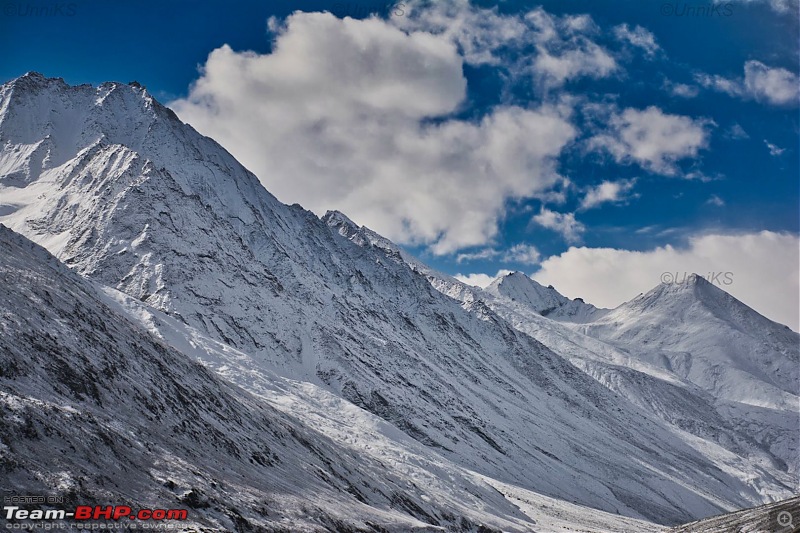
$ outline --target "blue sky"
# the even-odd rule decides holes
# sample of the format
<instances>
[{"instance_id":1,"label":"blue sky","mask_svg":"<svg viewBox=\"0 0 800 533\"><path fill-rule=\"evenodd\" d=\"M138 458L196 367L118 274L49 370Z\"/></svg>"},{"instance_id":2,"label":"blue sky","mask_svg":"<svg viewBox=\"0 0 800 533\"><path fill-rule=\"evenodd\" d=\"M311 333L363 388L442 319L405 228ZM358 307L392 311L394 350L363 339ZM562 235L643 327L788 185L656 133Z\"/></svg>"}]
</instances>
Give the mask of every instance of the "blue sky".
<instances>
[{"instance_id":1,"label":"blue sky","mask_svg":"<svg viewBox=\"0 0 800 533\"><path fill-rule=\"evenodd\" d=\"M568 293L609 307L657 284L662 271L734 272L735 284L725 289L772 317L797 327L797 300L770 305L776 295L796 288L800 193L798 146L798 8L795 0L739 0L724 2L558 0L545 2L327 2L79 1L62 3L20 0L5 3L0 18L0 82L33 70L77 84L136 80L200 131L218 140L261 178L266 187L287 203L297 202L319 213L335 208L399 242L437 269L483 284L502 270L521 270Z\"/></svg>"}]
</instances>

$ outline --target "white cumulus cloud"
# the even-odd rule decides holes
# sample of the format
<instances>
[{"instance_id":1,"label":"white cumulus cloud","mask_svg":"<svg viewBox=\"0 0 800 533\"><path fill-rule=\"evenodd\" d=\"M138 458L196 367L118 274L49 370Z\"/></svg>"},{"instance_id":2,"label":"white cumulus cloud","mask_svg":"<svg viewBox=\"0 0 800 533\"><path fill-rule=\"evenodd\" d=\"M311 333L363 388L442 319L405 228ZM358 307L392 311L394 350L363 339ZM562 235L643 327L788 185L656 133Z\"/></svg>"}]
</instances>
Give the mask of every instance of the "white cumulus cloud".
<instances>
[{"instance_id":1,"label":"white cumulus cloud","mask_svg":"<svg viewBox=\"0 0 800 533\"><path fill-rule=\"evenodd\" d=\"M533 278L545 285L551 284L563 294L572 298L580 297L598 306L612 308L658 285L663 273L696 273L704 275L721 272L730 272L731 283L720 287L768 318L800 331L800 310L798 306L798 295L800 291L800 238L791 234L763 231L736 235L710 234L692 238L685 250L668 245L644 252L607 248L571 247L568 251L545 260Z\"/></svg>"},{"instance_id":2,"label":"white cumulus cloud","mask_svg":"<svg viewBox=\"0 0 800 533\"><path fill-rule=\"evenodd\" d=\"M675 175L679 172L676 164L680 159L697 157L699 151L708 145L708 126L712 123L705 119L665 113L654 105L642 110L628 108L610 118L607 131L600 133L589 140L589 149L604 150L611 154L618 163L637 163L644 168L653 172L665 175Z\"/></svg>"},{"instance_id":3,"label":"white cumulus cloud","mask_svg":"<svg viewBox=\"0 0 800 533\"><path fill-rule=\"evenodd\" d=\"M558 87L569 81L582 77L602 78L614 73L619 67L613 53L595 42L591 37L600 30L590 16L585 14L556 16L539 7L517 14L500 14L497 8L483 8L472 4L467 0L442 0L434 2L418 0L409 0L406 4L409 12L403 17L393 17L390 22L407 31L424 31L446 38L457 45L467 63L500 65L505 59L511 64L502 65L518 74L529 74L545 89ZM526 59L522 61L503 53L510 50Z\"/></svg>"},{"instance_id":4,"label":"white cumulus cloud","mask_svg":"<svg viewBox=\"0 0 800 533\"><path fill-rule=\"evenodd\" d=\"M536 246L520 243L511 247L503 256L505 261L509 262L513 262L531 265L536 264L540 261L541 255Z\"/></svg>"},{"instance_id":5,"label":"white cumulus cloud","mask_svg":"<svg viewBox=\"0 0 800 533\"><path fill-rule=\"evenodd\" d=\"M276 36L272 53L237 52L225 45L210 54L188 96L169 104L182 119L219 142L258 176L266 188L286 203L297 202L321 215L330 208L343 211L354 220L402 243L427 244L432 252L442 254L490 242L497 233L498 223L508 199L547 197L552 188L563 181L557 170L557 157L577 134L563 108L544 104L534 108L499 106L476 120L456 120L450 115L464 104L466 83L462 70L464 59L451 39L422 31L405 31L382 19L339 19L329 13L295 13L283 22L270 21Z\"/></svg>"},{"instance_id":6,"label":"white cumulus cloud","mask_svg":"<svg viewBox=\"0 0 800 533\"><path fill-rule=\"evenodd\" d=\"M771 68L760 62L751 60L745 63L745 68L744 88L757 100L762 100L774 105L798 104L798 94L800 90L800 79L797 74L782 68Z\"/></svg>"},{"instance_id":7,"label":"white cumulus cloud","mask_svg":"<svg viewBox=\"0 0 800 533\"><path fill-rule=\"evenodd\" d=\"M462 274L456 274L454 278L468 285L484 288L488 287L492 282L501 277L511 273L513 271L507 270L499 270L496 275L492 276L484 273Z\"/></svg>"},{"instance_id":8,"label":"white cumulus cloud","mask_svg":"<svg viewBox=\"0 0 800 533\"><path fill-rule=\"evenodd\" d=\"M580 222L576 220L574 213L559 213L543 207L540 212L532 218L532 222L557 232L568 242L576 242L580 240L582 234L585 230L585 226Z\"/></svg>"}]
</instances>

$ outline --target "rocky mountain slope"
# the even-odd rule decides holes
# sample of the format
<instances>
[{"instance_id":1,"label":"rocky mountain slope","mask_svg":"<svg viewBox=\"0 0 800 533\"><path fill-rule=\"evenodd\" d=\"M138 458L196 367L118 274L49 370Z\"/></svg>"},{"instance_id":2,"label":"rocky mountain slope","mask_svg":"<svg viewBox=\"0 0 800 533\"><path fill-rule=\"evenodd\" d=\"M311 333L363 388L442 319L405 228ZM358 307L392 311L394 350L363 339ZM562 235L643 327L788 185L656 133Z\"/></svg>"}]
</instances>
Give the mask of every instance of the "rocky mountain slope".
<instances>
[{"instance_id":1,"label":"rocky mountain slope","mask_svg":"<svg viewBox=\"0 0 800 533\"><path fill-rule=\"evenodd\" d=\"M574 315L556 320L541 315L541 310L552 308L554 302L571 302L551 288L546 288L521 273L513 273L498 279L486 290L468 286L450 277L429 269L412 258L406 258L409 265L425 274L433 286L469 306L480 300L517 329L531 335L610 389L664 421L679 434L689 434L694 445L717 457L725 470L744 478L760 475L751 470L754 464L768 469L788 487L799 487L798 470L800 419L797 411L799 387L792 385L797 375L800 337L786 327L767 320L719 289L705 289L719 300L712 308L728 310L723 316L747 317L743 326L696 315L690 320L676 308L706 305L697 297L681 300L680 294L693 294L691 287L657 287L651 294L660 293L665 308L658 312L653 310L640 322L640 312L627 310L643 296L614 310L600 310L573 300L590 322L574 323ZM686 360L715 366L718 375L729 373L729 389L739 385L741 391L759 391L758 405L729 398L715 390L703 387L669 366L647 341L641 342L631 336L615 342L607 337L626 329L648 328L648 320L657 321L658 317L670 322L672 338L690 346L680 355ZM728 346L731 357L764 361L780 367L782 388L775 386L775 380L763 371L736 371L723 346ZM760 488L768 499L779 498L786 492L773 492L762 484ZM729 343L735 337L741 340L739 344ZM693 281L708 285L703 279Z\"/></svg>"},{"instance_id":2,"label":"rocky mountain slope","mask_svg":"<svg viewBox=\"0 0 800 533\"><path fill-rule=\"evenodd\" d=\"M558 354L479 298L458 301L439 291L390 244L334 213L321 220L298 206L283 206L221 147L184 124L139 86L118 84L70 87L61 81L30 74L0 87L0 221L46 247L68 266L93 281L119 291L247 357L247 372L231 372L229 377L248 389L268 388L272 374L308 383L375 415L453 463L504 484L631 517L673 524L782 497L791 491L792 480L767 457L755 460L697 440L693 434L678 431L650 408L650 403L637 404L572 363L569 354ZM611 355L622 350L596 340Z\"/></svg>"},{"instance_id":3,"label":"rocky mountain slope","mask_svg":"<svg viewBox=\"0 0 800 533\"><path fill-rule=\"evenodd\" d=\"M311 383L283 378L264 368L253 357L207 337L201 332L114 289L103 287L107 304L147 330L153 335L214 370L226 380L239 383L269 405L303 421L339 444L365 457L371 457L395 476L406 479L425 489L421 498L425 501L446 502L468 516L471 522L496 525L506 531L562 531L577 527L586 532L622 532L639 533L664 529L654 524L575 505L539 494L469 471L447 460L434 448L421 444L378 417ZM462 481L465 477L480 486L491 486L524 514L522 519L477 498L468 498L467 508L462 506L463 491L475 491Z\"/></svg>"},{"instance_id":4,"label":"rocky mountain slope","mask_svg":"<svg viewBox=\"0 0 800 533\"><path fill-rule=\"evenodd\" d=\"M608 310L597 308L579 298L572 300L562 295L552 286L545 287L535 282L520 272L515 272L508 275L500 277L486 288L485 292L505 300L510 301L551 319L575 322L586 322L604 315Z\"/></svg>"},{"instance_id":5,"label":"rocky mountain slope","mask_svg":"<svg viewBox=\"0 0 800 533\"><path fill-rule=\"evenodd\" d=\"M110 307L94 286L70 271L42 249L0 225L0 413L4 428L0 443L1 485L15 494L54 494L66 498L68 506L121 504L145 507L188 509L189 521L177 525L186 528L210 528L223 531L435 531L435 524L452 530L485 531L479 527L529 531L534 523L494 489L451 466L443 465L447 480L429 474L423 486L417 484L430 467L421 453L418 466L398 473L379 461L339 444L289 414L277 410L255 396L216 377L214 373L138 327Z\"/></svg>"},{"instance_id":6,"label":"rocky mountain slope","mask_svg":"<svg viewBox=\"0 0 800 533\"><path fill-rule=\"evenodd\" d=\"M700 276L693 276L688 283L662 285L622 305L600 318L574 329L619 348L623 348L634 357L709 394L714 400L714 409L744 433L755 437L767 450L786 464L786 468L796 479L800 470L800 396L800 336L786 326L770 321Z\"/></svg>"},{"instance_id":7,"label":"rocky mountain slope","mask_svg":"<svg viewBox=\"0 0 800 533\"><path fill-rule=\"evenodd\" d=\"M800 359L798 355L799 335L787 327L769 320L696 274L685 283L664 283L577 330L612 344L638 350L637 357L685 379L721 399L772 409L791 409L797 407L797 393L800 388Z\"/></svg>"},{"instance_id":8,"label":"rocky mountain slope","mask_svg":"<svg viewBox=\"0 0 800 533\"><path fill-rule=\"evenodd\" d=\"M690 523L670 529L668 533L728 533L734 531L742 533L760 533L766 531L772 531L780 533L797 533L800 529L800 497L795 497L786 500L722 515Z\"/></svg>"}]
</instances>

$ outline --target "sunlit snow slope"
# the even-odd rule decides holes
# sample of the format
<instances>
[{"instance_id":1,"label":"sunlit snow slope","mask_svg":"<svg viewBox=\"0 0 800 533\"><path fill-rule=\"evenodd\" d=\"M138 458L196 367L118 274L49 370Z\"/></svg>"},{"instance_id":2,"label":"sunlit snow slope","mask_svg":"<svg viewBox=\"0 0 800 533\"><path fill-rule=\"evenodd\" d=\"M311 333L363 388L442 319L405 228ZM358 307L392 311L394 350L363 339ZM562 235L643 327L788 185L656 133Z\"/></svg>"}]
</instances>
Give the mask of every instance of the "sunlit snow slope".
<instances>
[{"instance_id":1,"label":"sunlit snow slope","mask_svg":"<svg viewBox=\"0 0 800 533\"><path fill-rule=\"evenodd\" d=\"M229 531L439 531L433 525L456 531L503 530L531 532L534 522L495 490L472 475L443 465L442 475L428 474L429 461L421 454L417 463L398 470L350 446L340 445L291 414L269 406L263 399L218 379L215 374L132 323L108 306L119 307L36 245L0 225L0 414L4 431L0 432L0 487L15 494L51 494L64 497L69 505L129 505L135 508L187 508L189 521L178 525ZM365 431L380 424L366 418ZM311 408L299 402L301 415Z\"/></svg>"},{"instance_id":2,"label":"sunlit snow slope","mask_svg":"<svg viewBox=\"0 0 800 533\"><path fill-rule=\"evenodd\" d=\"M554 351L481 299L460 302L439 291L398 253L334 213L321 220L298 206L284 206L214 141L198 134L139 87L120 84L70 87L61 81L30 74L0 87L0 221L46 247L75 271L100 284L111 287L248 356L254 369L309 383L379 417L404 434L456 464L503 483L626 516L673 524L784 497L794 488L793 478L774 464L771 457L740 456L714 442L677 429L646 402L638 402L586 372L569 354ZM600 316L573 304L581 321ZM622 351L603 341L611 354Z\"/></svg>"},{"instance_id":3,"label":"sunlit snow slope","mask_svg":"<svg viewBox=\"0 0 800 533\"><path fill-rule=\"evenodd\" d=\"M648 313L638 322L639 311L629 311L642 296L613 310L596 309L578 299L570 300L518 272L501 277L485 290L472 287L429 268L412 257L400 252L411 267L424 274L435 288L471 307L477 302L486 305L520 331L530 334L610 389L657 416L671 427L677 438L684 439L716 461L721 468L757 487L767 502L799 491L798 474L800 419L797 379L800 337L786 327L767 320L731 296L694 277L691 285L657 287L648 296L660 293L662 310ZM681 358L689 363L674 369L663 356L664 350L633 338L629 333L647 329L660 320L671 333L661 346L686 346ZM715 389L693 382L685 371L695 358L728 386ZM363 227L360 231L378 245L396 254L397 248ZM789 491L761 482L760 468L770 471ZM701 315L708 304L717 311L717 318ZM614 342L613 335L629 329L627 337ZM692 291L695 284L703 284L705 291ZM729 396L734 390L740 394L740 401ZM681 306L694 309L691 313L679 310ZM737 365L736 359L751 362ZM549 313L558 309L573 311Z\"/></svg>"}]
</instances>

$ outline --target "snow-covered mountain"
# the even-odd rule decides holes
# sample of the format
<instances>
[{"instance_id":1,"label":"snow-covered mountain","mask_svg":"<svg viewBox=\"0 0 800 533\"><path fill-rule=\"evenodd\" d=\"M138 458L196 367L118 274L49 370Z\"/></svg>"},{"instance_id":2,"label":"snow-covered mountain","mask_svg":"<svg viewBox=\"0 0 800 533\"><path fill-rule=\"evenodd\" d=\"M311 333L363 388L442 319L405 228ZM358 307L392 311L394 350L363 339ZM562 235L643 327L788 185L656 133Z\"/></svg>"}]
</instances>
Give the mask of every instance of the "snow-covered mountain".
<instances>
[{"instance_id":1,"label":"snow-covered mountain","mask_svg":"<svg viewBox=\"0 0 800 533\"><path fill-rule=\"evenodd\" d=\"M57 494L73 505L122 503L144 507L188 509L187 527L211 527L229 531L307 531L329 528L333 530L427 531L426 522L465 531L478 530L480 524L525 532L533 523L494 489L444 464L447 481L429 474L423 487L416 484L429 469L423 453L416 471L410 466L400 475L380 461L338 444L300 421L272 407L246 391L221 381L210 371L137 327L109 306L92 285L67 269L42 249L0 225L0 412L4 429L0 435L1 485L15 494Z\"/></svg>"},{"instance_id":2,"label":"snow-covered mountain","mask_svg":"<svg viewBox=\"0 0 800 533\"><path fill-rule=\"evenodd\" d=\"M635 358L663 371L674 378L690 383L713 397L715 410L743 433L753 437L772 454L787 465L786 469L797 481L800 465L800 336L785 326L769 320L700 276L692 276L686 284L663 284L623 305L591 323L575 327L579 331L619 348L623 348Z\"/></svg>"},{"instance_id":3,"label":"snow-covered mountain","mask_svg":"<svg viewBox=\"0 0 800 533\"><path fill-rule=\"evenodd\" d=\"M1 482L6 494L49 494L64 497L66 506L123 503L134 508L186 508L189 520L171 525L185 531L455 531L554 531L578 523L588 532L618 531L634 533L661 530L654 524L604 513L550 498L480 476L457 466L380 419L320 388L263 371L253 372L251 358L113 289L99 287L73 273L43 249L0 225L0 410L4 429L0 438ZM246 391L218 375L247 382L253 392ZM193 360L200 352L213 373Z\"/></svg>"},{"instance_id":4,"label":"snow-covered mountain","mask_svg":"<svg viewBox=\"0 0 800 533\"><path fill-rule=\"evenodd\" d=\"M582 332L615 345L637 350L637 357L686 379L720 399L771 409L795 409L800 389L800 359L798 355L798 334L787 327L769 320L700 276L692 275L683 283L664 283L588 324L577 328Z\"/></svg>"},{"instance_id":5,"label":"snow-covered mountain","mask_svg":"<svg viewBox=\"0 0 800 533\"><path fill-rule=\"evenodd\" d=\"M572 300L562 295L552 286L545 287L519 272L515 272L500 277L486 288L485 292L511 301L552 319L579 322L586 322L603 315L607 310L597 308L579 298Z\"/></svg>"},{"instance_id":6,"label":"snow-covered mountain","mask_svg":"<svg viewBox=\"0 0 800 533\"><path fill-rule=\"evenodd\" d=\"M630 402L661 419L675 433L674 437L686 441L711 458L723 470L743 480L762 479L762 468L779 478L784 488L755 483L766 500L785 497L798 485L795 466L800 422L796 409L757 411L734 404L723 402L690 382L633 355L626 348L618 348L577 331L572 321L605 316L610 310L598 309L577 299L572 305L581 311L566 314L558 321L543 317L539 311L553 306L541 303L546 297L568 306L570 301L551 288L546 288L520 273L512 273L496 281L492 290L480 290L434 270L402 251L394 244L366 228L360 228L340 213L330 213L325 217L331 220L341 233L360 245L370 244L384 250L389 256L400 257L414 270L423 274L436 289L460 301L466 309L488 307L520 331L530 334L583 370L589 375ZM785 346L788 351L799 346L800 342ZM504 291L497 291L496 286L506 287ZM512 284L502 283L508 279L514 279Z\"/></svg>"},{"instance_id":7,"label":"snow-covered mountain","mask_svg":"<svg viewBox=\"0 0 800 533\"><path fill-rule=\"evenodd\" d=\"M283 206L223 148L184 124L137 85L71 86L31 73L0 87L0 221L43 246L81 275L128 296L116 300L167 342L191 347L188 337L166 332L151 317L162 311L173 332L185 327L221 344L214 350L195 350L190 354L253 394L272 390L277 378L302 382L340 402L330 417L358 406L399 430L393 441L409 438L450 463L491 480L505 494L532 491L626 516L673 524L788 496L795 484L770 456L738 455L715 442L677 428L651 407L654 399L638 403L579 365L581 361L614 361L616 376L631 370L622 364L626 357L636 369L635 379L669 372L610 343L573 330L594 324L559 324L552 316L577 317L579 322L609 317L573 300L542 317L543 308L505 317L501 310L535 302L481 295L445 280L434 288L423 265L410 261L391 243L333 212L321 220L298 206ZM684 405L670 399L682 391L664 386L665 411L679 411ZM565 352L554 352L552 338L564 339ZM331 427L328 437L346 441L349 436ZM521 323L538 324L528 331Z\"/></svg>"},{"instance_id":8,"label":"snow-covered mountain","mask_svg":"<svg viewBox=\"0 0 800 533\"><path fill-rule=\"evenodd\" d=\"M655 288L652 293L664 294L666 308L658 312L651 308L646 320L638 322L639 311L624 311L635 305L643 296L612 311L580 306L594 322L575 325L573 316L551 321L538 311L549 306L547 302L570 301L518 272L498 279L489 290L481 290L430 269L409 257L409 265L425 274L433 286L469 306L479 301L485 304L517 329L534 337L628 401L657 416L678 434L717 458L722 468L744 479L760 476L751 469L756 464L772 472L789 487L799 488L798 471L800 428L798 388L791 383L798 372L799 335L762 317L734 298L701 279L696 280L717 302L707 304L724 317L741 317L733 322L717 323L696 313L689 322L677 308L702 304L689 302L679 295L692 294L691 286ZM601 340L599 332L615 334L627 327L634 330L659 317L672 323L673 336L687 347L682 357L690 361L696 356L701 365L717 365L716 374L726 374L731 388L737 385L743 390L760 391L759 402L767 407L730 399L716 390L705 388L693 382L686 374L664 365L648 343L629 338L617 342ZM730 338L743 337L740 331L729 332L729 328L738 328L748 333L740 344L728 352L746 360L749 349L756 357L752 367L761 360L781 368L785 390L776 388L770 376L758 371L734 371L736 367L719 348L729 342L718 338L726 335ZM766 498L779 498L781 493L762 487ZM506 291L496 289L505 285Z\"/></svg>"},{"instance_id":9,"label":"snow-covered mountain","mask_svg":"<svg viewBox=\"0 0 800 533\"><path fill-rule=\"evenodd\" d=\"M108 305L118 310L159 338L213 369L224 379L243 384L248 390L277 409L304 422L342 446L380 463L392 475L426 488L421 497L422 501L436 501L455 509L446 512L445 516L467 516L460 523L490 524L506 531L562 531L579 526L585 532L623 532L640 533L664 529L655 524L602 512L544 496L467 470L445 459L438 450L415 441L378 417L311 383L285 379L264 368L249 355L209 338L200 332L114 289L103 287ZM483 501L480 496L464 498L464 492L476 494L469 481L482 486L488 485L506 498L514 510L519 509L524 514L509 513L506 506L497 507L491 502Z\"/></svg>"}]
</instances>

